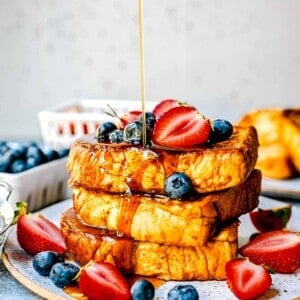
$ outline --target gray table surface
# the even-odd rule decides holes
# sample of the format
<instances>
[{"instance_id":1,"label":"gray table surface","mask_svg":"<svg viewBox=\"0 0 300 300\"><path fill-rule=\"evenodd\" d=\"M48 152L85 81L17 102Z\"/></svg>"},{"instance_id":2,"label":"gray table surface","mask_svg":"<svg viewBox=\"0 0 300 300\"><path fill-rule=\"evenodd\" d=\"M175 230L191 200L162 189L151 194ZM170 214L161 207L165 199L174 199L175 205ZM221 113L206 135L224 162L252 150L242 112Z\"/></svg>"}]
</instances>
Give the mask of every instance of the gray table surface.
<instances>
[{"instance_id":1,"label":"gray table surface","mask_svg":"<svg viewBox=\"0 0 300 300\"><path fill-rule=\"evenodd\" d=\"M2 259L0 259L0 299L9 300L13 300L34 299L32 300L39 299L43 299L33 293L16 280L5 267L2 261ZM286 199L285 203L290 203L295 206L299 208L300 208L300 201L287 201ZM2 247L0 247L1 252L2 254Z\"/></svg>"},{"instance_id":2,"label":"gray table surface","mask_svg":"<svg viewBox=\"0 0 300 300\"><path fill-rule=\"evenodd\" d=\"M0 259L0 298L4 300L15 300L36 299L42 299L41 297L37 296L25 287L15 279L5 267L2 261L2 259ZM1 252L2 254L2 247L0 247Z\"/></svg>"}]
</instances>

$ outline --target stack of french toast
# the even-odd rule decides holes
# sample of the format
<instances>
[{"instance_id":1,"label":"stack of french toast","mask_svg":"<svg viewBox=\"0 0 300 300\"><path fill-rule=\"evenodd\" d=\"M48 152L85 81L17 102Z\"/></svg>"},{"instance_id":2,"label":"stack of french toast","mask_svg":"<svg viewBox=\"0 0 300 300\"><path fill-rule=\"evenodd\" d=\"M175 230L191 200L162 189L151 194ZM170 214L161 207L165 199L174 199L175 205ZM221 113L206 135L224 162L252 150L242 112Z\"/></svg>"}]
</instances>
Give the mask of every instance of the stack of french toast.
<instances>
[{"instance_id":1,"label":"stack of french toast","mask_svg":"<svg viewBox=\"0 0 300 300\"><path fill-rule=\"evenodd\" d=\"M256 168L260 169L263 175L263 176L275 179L286 179L295 177L300 175L300 108L261 108L245 113L237 123L242 126L254 126L257 130L259 142L258 157Z\"/></svg>"},{"instance_id":2,"label":"stack of french toast","mask_svg":"<svg viewBox=\"0 0 300 300\"><path fill-rule=\"evenodd\" d=\"M162 147L138 145L126 142L119 143L101 142L94 136L84 136L73 143L70 149L67 168L70 175L69 184L72 190L73 206L61 214L61 229L66 242L68 251L74 260L83 265L91 260L110 262L119 268L124 274L144 276L167 280L225 280L225 264L237 255L239 217L257 208L261 185L261 172L255 169L258 145L257 133L254 127L233 126L233 132L229 138L223 141L208 145L202 145L186 149L169 149ZM184 173L190 178L195 192L185 199L174 199L165 194L165 179L176 172Z\"/></svg>"}]
</instances>

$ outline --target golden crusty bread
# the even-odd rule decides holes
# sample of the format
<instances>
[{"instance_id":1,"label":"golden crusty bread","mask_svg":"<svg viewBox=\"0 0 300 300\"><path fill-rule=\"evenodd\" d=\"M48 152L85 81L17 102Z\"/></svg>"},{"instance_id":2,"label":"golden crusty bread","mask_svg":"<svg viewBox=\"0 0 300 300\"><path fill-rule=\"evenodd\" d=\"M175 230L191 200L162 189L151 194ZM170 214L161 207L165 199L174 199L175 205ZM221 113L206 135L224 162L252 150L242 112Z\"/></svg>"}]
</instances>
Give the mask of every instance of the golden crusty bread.
<instances>
[{"instance_id":1,"label":"golden crusty bread","mask_svg":"<svg viewBox=\"0 0 300 300\"><path fill-rule=\"evenodd\" d=\"M133 238L134 240L182 246L196 246L205 244L215 232L219 226L228 221L252 210L258 205L258 198L260 193L261 183L261 172L258 170L253 170L246 181L235 187L214 193L202 194L188 201L172 200L166 197L140 195L112 194L99 191L93 191L80 187L73 187L73 206L79 217L85 224L96 227L105 228L116 231L123 235Z\"/></svg>"},{"instance_id":2,"label":"golden crusty bread","mask_svg":"<svg viewBox=\"0 0 300 300\"><path fill-rule=\"evenodd\" d=\"M245 114L237 123L238 125L245 126L253 126L257 129L259 143L258 154L258 158L256 168L261 169L263 176L278 179L284 179L299 175L300 171L300 108L287 109L275 108L267 108L265 109L258 109Z\"/></svg>"},{"instance_id":3,"label":"golden crusty bread","mask_svg":"<svg viewBox=\"0 0 300 300\"><path fill-rule=\"evenodd\" d=\"M134 146L127 144L108 144L98 143L95 137L84 137L74 142L71 146L67 164L67 169L70 175L70 185L77 185L89 189L97 189L108 192L115 193L138 192L154 194L164 194L164 184L166 177L175 172L182 172L191 178L195 190L200 193L204 193L226 189L242 183L252 171L256 163L258 142L256 131L254 127L234 127L234 132L228 140L207 147L203 146L189 151L175 151L158 148L146 148Z\"/></svg>"},{"instance_id":4,"label":"golden crusty bread","mask_svg":"<svg viewBox=\"0 0 300 300\"><path fill-rule=\"evenodd\" d=\"M204 245L199 247L184 247L174 246L145 242L138 242L124 237L120 237L116 234L103 229L96 229L85 225L78 219L74 210L70 209L61 214L61 230L67 246L69 253L73 259L83 265L87 263L91 260L109 262L117 266L123 273L154 277L165 280L221 280L225 279L225 267L226 263L237 255L237 233L238 223L237 221L223 229L208 242Z\"/></svg>"}]
</instances>

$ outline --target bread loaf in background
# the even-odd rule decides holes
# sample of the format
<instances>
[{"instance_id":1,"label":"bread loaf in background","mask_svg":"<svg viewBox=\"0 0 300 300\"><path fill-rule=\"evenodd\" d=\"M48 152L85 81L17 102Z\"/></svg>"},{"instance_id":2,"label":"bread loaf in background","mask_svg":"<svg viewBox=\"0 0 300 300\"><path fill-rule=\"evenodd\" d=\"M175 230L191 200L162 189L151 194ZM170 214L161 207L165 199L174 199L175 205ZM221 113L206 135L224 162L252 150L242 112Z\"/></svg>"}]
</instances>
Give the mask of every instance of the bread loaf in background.
<instances>
[{"instance_id":1,"label":"bread loaf in background","mask_svg":"<svg viewBox=\"0 0 300 300\"><path fill-rule=\"evenodd\" d=\"M256 168L262 171L263 176L276 179L285 179L294 177L300 175L300 108L289 108L285 109L281 108L266 108L262 109L258 109L247 113L241 117L237 124L243 126L254 126L257 131L259 143L258 152L258 158Z\"/></svg>"}]
</instances>

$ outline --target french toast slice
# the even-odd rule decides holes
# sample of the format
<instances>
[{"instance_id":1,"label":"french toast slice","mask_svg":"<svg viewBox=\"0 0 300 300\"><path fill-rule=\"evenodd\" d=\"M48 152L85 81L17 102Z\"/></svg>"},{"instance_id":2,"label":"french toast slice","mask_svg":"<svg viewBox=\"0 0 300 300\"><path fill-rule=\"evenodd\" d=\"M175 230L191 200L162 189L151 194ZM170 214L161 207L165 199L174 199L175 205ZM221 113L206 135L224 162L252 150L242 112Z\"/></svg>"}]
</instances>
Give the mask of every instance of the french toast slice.
<instances>
[{"instance_id":1,"label":"french toast slice","mask_svg":"<svg viewBox=\"0 0 300 300\"><path fill-rule=\"evenodd\" d=\"M254 126L257 131L259 143L258 152L258 158L256 168L261 169L263 175L270 178L281 179L290 178L299 175L300 171L300 108L285 109L279 108L266 108L252 111L243 115L237 124L241 126Z\"/></svg>"},{"instance_id":2,"label":"french toast slice","mask_svg":"<svg viewBox=\"0 0 300 300\"><path fill-rule=\"evenodd\" d=\"M114 194L98 191L86 190L85 188L73 186L73 206L79 218L86 224L95 227L106 228L110 230L116 231L125 236L130 237L138 241L143 241L181 246L197 246L205 244L214 234L220 225L252 210L258 205L258 200L261 188L261 172L258 170L253 170L246 180L238 186L217 192L205 194L199 194L194 198L187 201L173 200L167 197L143 195L137 194Z\"/></svg>"},{"instance_id":3,"label":"french toast slice","mask_svg":"<svg viewBox=\"0 0 300 300\"><path fill-rule=\"evenodd\" d=\"M237 239L238 221L236 221L219 232L208 242L204 245L199 247L188 247L172 246L147 242L138 242L128 238L118 236L115 232L108 231L104 229L96 229L85 225L78 219L74 210L71 208L61 214L61 230L67 246L68 252L74 260L83 265L87 264L90 260L99 261L104 261L112 263L122 272L129 275L137 275L153 277L165 280L221 280L225 279L225 267L226 263L237 255Z\"/></svg>"},{"instance_id":4,"label":"french toast slice","mask_svg":"<svg viewBox=\"0 0 300 300\"><path fill-rule=\"evenodd\" d=\"M208 146L203 146L188 150L180 151L168 150L157 147L145 148L128 144L108 144L98 143L96 137L84 137L74 142L71 147L67 163L67 169L70 175L70 186L76 185L89 189L96 189L113 193L121 193L136 192L154 194L164 194L164 182L169 175L175 172L182 172L191 178L195 190L200 193L204 193L226 189L242 183L252 171L256 163L258 142L256 131L254 127L239 127L235 126L232 135L228 140Z\"/></svg>"}]
</instances>

